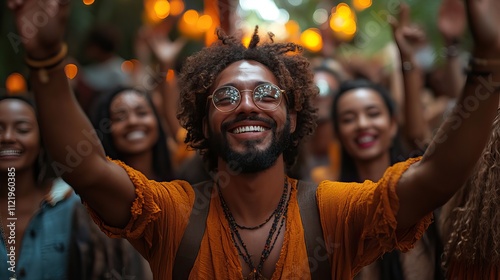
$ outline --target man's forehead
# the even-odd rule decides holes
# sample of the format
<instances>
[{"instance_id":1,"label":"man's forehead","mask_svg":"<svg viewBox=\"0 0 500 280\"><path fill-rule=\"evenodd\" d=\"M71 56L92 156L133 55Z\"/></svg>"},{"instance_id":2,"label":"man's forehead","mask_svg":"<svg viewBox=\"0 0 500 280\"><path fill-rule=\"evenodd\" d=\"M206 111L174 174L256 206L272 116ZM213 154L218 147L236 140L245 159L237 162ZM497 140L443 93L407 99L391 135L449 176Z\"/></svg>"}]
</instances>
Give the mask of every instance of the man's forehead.
<instances>
[{"instance_id":1,"label":"man's forehead","mask_svg":"<svg viewBox=\"0 0 500 280\"><path fill-rule=\"evenodd\" d=\"M278 80L270 69L263 64L259 62L251 60L241 60L230 64L218 75L213 85L216 87L227 84L239 84L260 82L265 81L273 83L278 85Z\"/></svg>"}]
</instances>

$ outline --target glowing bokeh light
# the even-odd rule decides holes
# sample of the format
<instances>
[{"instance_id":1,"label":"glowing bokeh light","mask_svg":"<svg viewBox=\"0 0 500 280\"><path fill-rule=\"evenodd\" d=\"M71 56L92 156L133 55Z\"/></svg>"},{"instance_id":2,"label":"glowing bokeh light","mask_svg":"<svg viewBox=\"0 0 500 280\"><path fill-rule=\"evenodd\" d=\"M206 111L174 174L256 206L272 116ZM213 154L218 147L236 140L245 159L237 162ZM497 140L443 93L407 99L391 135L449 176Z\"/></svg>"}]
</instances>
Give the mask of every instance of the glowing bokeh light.
<instances>
[{"instance_id":1,"label":"glowing bokeh light","mask_svg":"<svg viewBox=\"0 0 500 280\"><path fill-rule=\"evenodd\" d=\"M356 21L356 15L348 5L344 3L341 3L332 9L332 13L329 24L334 33L339 39L347 41L353 38L357 30Z\"/></svg>"},{"instance_id":2,"label":"glowing bokeh light","mask_svg":"<svg viewBox=\"0 0 500 280\"><path fill-rule=\"evenodd\" d=\"M298 6L302 4L304 2L301 0L288 0L288 3L293 6Z\"/></svg>"},{"instance_id":3,"label":"glowing bokeh light","mask_svg":"<svg viewBox=\"0 0 500 280\"><path fill-rule=\"evenodd\" d=\"M371 7L372 3L372 0L353 0L353 5L355 9L361 11L367 8Z\"/></svg>"},{"instance_id":4,"label":"glowing bokeh light","mask_svg":"<svg viewBox=\"0 0 500 280\"><path fill-rule=\"evenodd\" d=\"M75 78L78 72L78 68L77 65L70 63L71 64L67 64L64 68L65 73L67 78L71 80Z\"/></svg>"},{"instance_id":5,"label":"glowing bokeh light","mask_svg":"<svg viewBox=\"0 0 500 280\"><path fill-rule=\"evenodd\" d=\"M316 52L322 49L322 38L319 31L315 28L311 28L306 30L301 34L300 39L301 42L305 47L311 51Z\"/></svg>"},{"instance_id":6,"label":"glowing bokeh light","mask_svg":"<svg viewBox=\"0 0 500 280\"><path fill-rule=\"evenodd\" d=\"M350 7L345 3L340 3L336 6L335 11L335 13L339 15L339 16L344 18L348 18L352 16L352 11Z\"/></svg>"},{"instance_id":7,"label":"glowing bokeh light","mask_svg":"<svg viewBox=\"0 0 500 280\"><path fill-rule=\"evenodd\" d=\"M324 23L328 20L328 12L326 9L320 8L313 13L313 19L316 24L320 25Z\"/></svg>"},{"instance_id":8,"label":"glowing bokeh light","mask_svg":"<svg viewBox=\"0 0 500 280\"><path fill-rule=\"evenodd\" d=\"M96 0L83 0L83 3L88 6L88 5L92 5L95 1Z\"/></svg>"},{"instance_id":9,"label":"glowing bokeh light","mask_svg":"<svg viewBox=\"0 0 500 280\"><path fill-rule=\"evenodd\" d=\"M168 1L164 0L157 0L154 5L154 9L155 13L158 18L163 19L167 17L170 13L170 5Z\"/></svg>"},{"instance_id":10,"label":"glowing bokeh light","mask_svg":"<svg viewBox=\"0 0 500 280\"><path fill-rule=\"evenodd\" d=\"M185 6L184 7L184 2L181 0L174 0L170 1L170 14L174 16L180 15L184 10Z\"/></svg>"},{"instance_id":11,"label":"glowing bokeh light","mask_svg":"<svg viewBox=\"0 0 500 280\"><path fill-rule=\"evenodd\" d=\"M295 21L293 20L289 20L285 25L286 30L288 34L298 34L300 32L300 28L299 24Z\"/></svg>"},{"instance_id":12,"label":"glowing bokeh light","mask_svg":"<svg viewBox=\"0 0 500 280\"><path fill-rule=\"evenodd\" d=\"M26 92L27 88L26 81L24 77L21 74L17 73L12 73L7 77L6 82L6 90L11 94Z\"/></svg>"},{"instance_id":13,"label":"glowing bokeh light","mask_svg":"<svg viewBox=\"0 0 500 280\"><path fill-rule=\"evenodd\" d=\"M203 15L199 17L196 24L196 28L203 30L201 31L205 31L208 30L212 25L212 21L213 23L211 16L207 15Z\"/></svg>"},{"instance_id":14,"label":"glowing bokeh light","mask_svg":"<svg viewBox=\"0 0 500 280\"><path fill-rule=\"evenodd\" d=\"M348 35L353 35L355 34L357 29L356 22L352 19L347 19L345 23L345 28L344 26L343 32L347 34Z\"/></svg>"},{"instance_id":15,"label":"glowing bokeh light","mask_svg":"<svg viewBox=\"0 0 500 280\"><path fill-rule=\"evenodd\" d=\"M250 43L251 39L251 36L244 36L242 39L242 44L246 47L248 47Z\"/></svg>"},{"instance_id":16,"label":"glowing bokeh light","mask_svg":"<svg viewBox=\"0 0 500 280\"><path fill-rule=\"evenodd\" d=\"M192 25L196 25L197 21L198 21L199 15L197 11L193 10L189 10L185 12L182 18L187 24Z\"/></svg>"}]
</instances>

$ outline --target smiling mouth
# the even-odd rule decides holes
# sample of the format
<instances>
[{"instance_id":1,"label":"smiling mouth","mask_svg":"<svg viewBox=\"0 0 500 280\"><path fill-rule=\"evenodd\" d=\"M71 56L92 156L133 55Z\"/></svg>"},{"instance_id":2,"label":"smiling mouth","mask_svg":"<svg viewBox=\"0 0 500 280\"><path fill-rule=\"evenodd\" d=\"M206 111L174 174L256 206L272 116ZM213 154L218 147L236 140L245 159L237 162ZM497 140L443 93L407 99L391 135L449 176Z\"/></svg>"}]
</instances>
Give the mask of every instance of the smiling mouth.
<instances>
[{"instance_id":1,"label":"smiling mouth","mask_svg":"<svg viewBox=\"0 0 500 280\"><path fill-rule=\"evenodd\" d=\"M146 135L144 131L135 131L128 133L125 138L130 141L133 141L143 139Z\"/></svg>"},{"instance_id":2,"label":"smiling mouth","mask_svg":"<svg viewBox=\"0 0 500 280\"><path fill-rule=\"evenodd\" d=\"M231 133L236 134L256 132L263 132L267 130L268 129L261 126L241 126L232 130Z\"/></svg>"},{"instance_id":3,"label":"smiling mouth","mask_svg":"<svg viewBox=\"0 0 500 280\"><path fill-rule=\"evenodd\" d=\"M375 141L375 137L370 135L366 135L366 136L359 137L356 141L357 143L362 145L366 144L371 143L374 141Z\"/></svg>"},{"instance_id":4,"label":"smiling mouth","mask_svg":"<svg viewBox=\"0 0 500 280\"><path fill-rule=\"evenodd\" d=\"M0 150L0 157L15 156L20 156L22 152L21 150L14 150L8 149L10 150Z\"/></svg>"}]
</instances>

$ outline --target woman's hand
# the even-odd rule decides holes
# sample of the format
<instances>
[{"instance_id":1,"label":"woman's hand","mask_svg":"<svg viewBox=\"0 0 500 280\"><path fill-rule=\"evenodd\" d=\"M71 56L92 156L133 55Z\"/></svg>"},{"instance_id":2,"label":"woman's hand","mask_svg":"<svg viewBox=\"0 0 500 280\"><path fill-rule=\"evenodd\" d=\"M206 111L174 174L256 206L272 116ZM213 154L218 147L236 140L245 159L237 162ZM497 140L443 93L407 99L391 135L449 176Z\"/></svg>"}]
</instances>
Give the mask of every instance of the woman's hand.
<instances>
[{"instance_id":1,"label":"woman's hand","mask_svg":"<svg viewBox=\"0 0 500 280\"><path fill-rule=\"evenodd\" d=\"M393 34L397 45L400 51L402 58L408 59L412 57L415 53L417 49L423 45L426 41L426 36L424 31L420 27L416 26L411 23L410 14L410 10L409 6L405 4L401 4L400 11L398 19L391 17L390 22L393 29Z\"/></svg>"},{"instance_id":2,"label":"woman's hand","mask_svg":"<svg viewBox=\"0 0 500 280\"><path fill-rule=\"evenodd\" d=\"M449 46L457 43L462 37L466 27L467 22L465 8L464 4L462 0L443 0L440 7L437 20L438 28L445 42L446 46Z\"/></svg>"},{"instance_id":3,"label":"woman's hand","mask_svg":"<svg viewBox=\"0 0 500 280\"><path fill-rule=\"evenodd\" d=\"M43 60L52 57L60 51L62 44L67 20L69 13L69 4L70 0L7 0L8 7L14 12L17 29L27 55L29 57L36 60Z\"/></svg>"}]
</instances>

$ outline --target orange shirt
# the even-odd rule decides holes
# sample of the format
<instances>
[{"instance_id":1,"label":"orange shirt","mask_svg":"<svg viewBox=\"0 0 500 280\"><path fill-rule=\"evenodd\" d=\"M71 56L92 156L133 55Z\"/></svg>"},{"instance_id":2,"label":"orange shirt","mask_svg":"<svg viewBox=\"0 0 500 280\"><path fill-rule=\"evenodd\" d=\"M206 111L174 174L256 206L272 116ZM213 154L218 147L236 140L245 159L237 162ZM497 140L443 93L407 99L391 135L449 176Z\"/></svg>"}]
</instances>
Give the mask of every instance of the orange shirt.
<instances>
[{"instance_id":1,"label":"orange shirt","mask_svg":"<svg viewBox=\"0 0 500 280\"><path fill-rule=\"evenodd\" d=\"M395 215L400 207L395 188L402 173L416 160L412 159L405 162L399 163L389 169L378 183L367 181L361 184L324 181L319 185L316 195L327 248L332 265L332 279L351 279L363 266L375 261L383 252L397 248L404 251L412 247L416 240L420 238L431 221L431 213L413 227L403 232L395 232L396 224ZM166 184L148 180L145 176L120 162L115 161L126 170L136 188L137 197L132 206L132 218L124 229L113 228L103 224L94 211L88 209L95 221L105 233L112 237L125 237L149 261L155 279L171 279L172 270L176 252L187 224L194 202L194 192L189 184L183 181L173 181ZM189 279L242 279L242 270L237 251L232 241L229 227L217 195L212 195L207 221L207 226L197 258ZM296 180L289 179L292 189L288 212L284 242L272 279L310 279L309 267L301 219L298 207L297 198ZM324 256L314 256L320 258Z\"/></svg>"}]
</instances>

